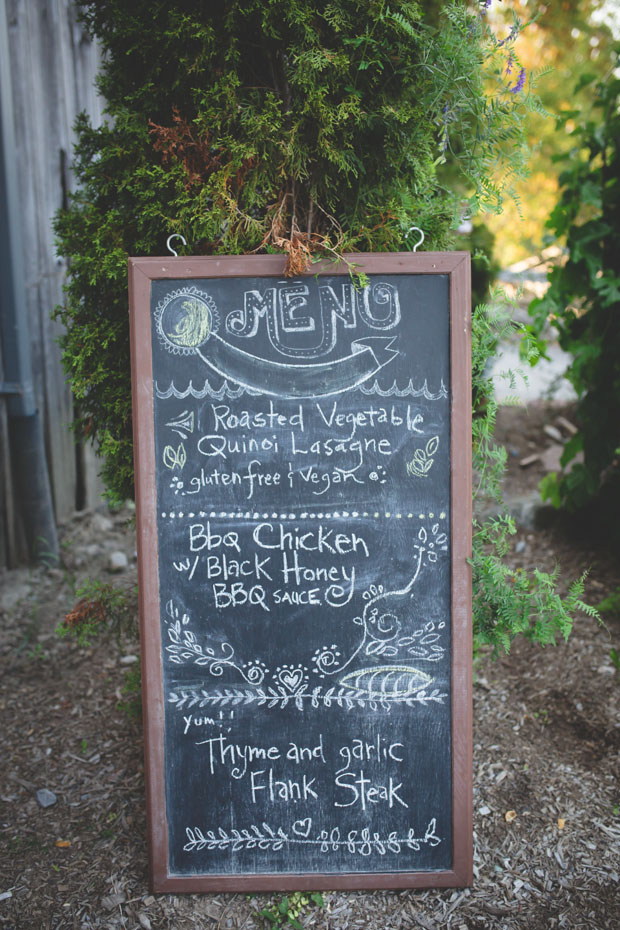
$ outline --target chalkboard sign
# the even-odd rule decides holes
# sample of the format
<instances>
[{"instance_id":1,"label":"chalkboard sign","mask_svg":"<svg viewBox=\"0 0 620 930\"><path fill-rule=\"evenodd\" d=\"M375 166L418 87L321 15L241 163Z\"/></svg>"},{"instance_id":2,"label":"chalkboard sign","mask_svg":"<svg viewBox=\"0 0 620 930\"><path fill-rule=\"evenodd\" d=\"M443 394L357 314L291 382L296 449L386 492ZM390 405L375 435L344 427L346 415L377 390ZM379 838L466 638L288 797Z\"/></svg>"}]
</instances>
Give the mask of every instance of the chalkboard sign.
<instances>
[{"instance_id":1,"label":"chalkboard sign","mask_svg":"<svg viewBox=\"0 0 620 930\"><path fill-rule=\"evenodd\" d=\"M462 885L471 881L471 645L469 557L471 525L469 302L469 256L465 253L349 255L365 279L353 279L348 263L319 265L311 275L285 279L282 256L130 259L130 287L147 792L152 887L159 891L361 888Z\"/></svg>"}]
</instances>

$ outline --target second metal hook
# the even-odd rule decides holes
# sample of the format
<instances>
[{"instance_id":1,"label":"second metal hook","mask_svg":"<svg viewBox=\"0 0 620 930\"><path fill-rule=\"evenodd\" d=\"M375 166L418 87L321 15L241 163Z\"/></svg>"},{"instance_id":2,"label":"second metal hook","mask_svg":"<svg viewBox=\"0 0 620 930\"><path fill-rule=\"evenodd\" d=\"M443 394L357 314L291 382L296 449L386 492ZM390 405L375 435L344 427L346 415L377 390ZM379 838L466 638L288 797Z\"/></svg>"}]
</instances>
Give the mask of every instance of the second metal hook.
<instances>
[{"instance_id":1,"label":"second metal hook","mask_svg":"<svg viewBox=\"0 0 620 930\"><path fill-rule=\"evenodd\" d=\"M183 235L176 233L178 234L172 234L168 237L167 242L167 247L170 252L174 257L178 257L178 253L172 247L170 243L173 239L177 238L181 239L182 242L186 247L187 243Z\"/></svg>"},{"instance_id":2,"label":"second metal hook","mask_svg":"<svg viewBox=\"0 0 620 930\"><path fill-rule=\"evenodd\" d=\"M416 226L412 226L408 231L405 238L408 238L409 234L414 230L420 233L420 238L417 242L412 248L412 251L415 253L419 247L423 244L425 237L424 233L422 229Z\"/></svg>"}]
</instances>

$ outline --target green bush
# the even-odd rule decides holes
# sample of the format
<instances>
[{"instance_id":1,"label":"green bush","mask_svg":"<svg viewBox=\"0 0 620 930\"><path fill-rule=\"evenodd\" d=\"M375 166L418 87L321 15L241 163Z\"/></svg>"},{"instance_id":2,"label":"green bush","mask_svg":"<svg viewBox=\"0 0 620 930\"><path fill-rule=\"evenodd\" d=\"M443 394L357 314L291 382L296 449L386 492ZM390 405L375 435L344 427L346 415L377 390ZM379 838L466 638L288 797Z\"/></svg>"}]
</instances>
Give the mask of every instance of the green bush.
<instances>
[{"instance_id":1,"label":"green bush","mask_svg":"<svg viewBox=\"0 0 620 930\"><path fill-rule=\"evenodd\" d=\"M127 256L163 254L171 232L184 234L190 254L287 251L291 272L300 271L314 255L410 249L406 236L412 224L425 230L425 249L445 249L463 209L501 209L503 193L526 160L522 114L536 99L504 72L520 27L516 26L510 42L499 44L482 13L470 15L463 3L419 5L405 0L262 0L217 4L193 0L82 1L83 18L106 52L99 87L107 102L107 124L94 129L84 114L78 119L75 164L78 190L55 220L59 249L71 266L65 305L56 311L67 330L60 342L78 405L77 432L95 441L104 460L102 474L112 500L123 500L133 495L133 472L127 295ZM461 178L458 194L443 190L437 176L438 166Z\"/></svg>"},{"instance_id":2,"label":"green bush","mask_svg":"<svg viewBox=\"0 0 620 930\"><path fill-rule=\"evenodd\" d=\"M559 131L565 132L569 120L576 124L570 133L575 143L569 153L559 157L566 167L560 176L561 197L547 224L560 241L566 236L567 258L565 263L550 272L548 293L530 305L534 333L539 335L549 319L557 332L560 345L573 356L566 374L578 393L579 432L566 444L561 462L563 467L572 466L566 473L550 475L543 483L543 492L555 505L575 509L583 506L595 496L604 493L607 511L620 508L620 294L620 81L612 72L607 79L594 87L593 104L587 111L564 113L558 125ZM586 76L579 86L593 83L594 78ZM578 453L583 453L583 461L573 462Z\"/></svg>"},{"instance_id":3,"label":"green bush","mask_svg":"<svg viewBox=\"0 0 620 930\"><path fill-rule=\"evenodd\" d=\"M406 235L413 224L425 230L425 249L449 248L461 217L481 209L498 211L527 160L523 114L539 105L531 90L533 79L518 62L515 44L522 27L516 18L509 35L499 40L486 21L487 1L471 12L464 2L418 4L405 0L317 0L248 0L216 4L203 0L90 0L82 0L83 18L105 51L99 87L107 102L107 123L95 129L84 114L78 119L75 170L79 188L55 220L59 249L69 260L70 274L65 305L56 311L66 330L60 343L80 411L75 429L95 441L104 460L103 475L113 502L133 495L133 469L127 290L127 257L163 254L167 237L175 231L187 238L187 254L233 254L276 251L287 254L289 273L302 272L316 256L411 248ZM577 589L565 603L556 594L553 579L542 575L513 584L500 560L513 527L508 519L476 528L474 561L476 641L507 648L515 630L547 642L570 627L569 611L580 606ZM474 338L475 459L481 490L496 488L502 454L491 445L494 408L483 368L499 337L492 310L483 306L476 315Z\"/></svg>"},{"instance_id":4,"label":"green bush","mask_svg":"<svg viewBox=\"0 0 620 930\"><path fill-rule=\"evenodd\" d=\"M472 377L474 417L473 422L473 450L474 496L480 503L495 503L498 515L484 519L474 516L472 566L474 651L489 645L496 652L509 650L512 639L519 635L543 645L554 644L558 637L567 639L571 631L574 612L579 611L598 619L597 611L583 601L585 574L570 585L567 595L562 599L557 590L558 570L550 574L536 569L531 575L521 569L515 570L507 563L511 538L516 532L515 522L503 504L501 484L506 462L506 450L494 443L493 435L498 406L493 393L493 385L487 374L487 360L499 344L509 341L516 334L521 338L521 352L526 363L534 364L539 354L539 344L526 325L513 322L511 305L504 293L497 288L492 294L489 304L481 304L474 309L472 325ZM517 388L515 374L506 373L511 379L511 387Z\"/></svg>"}]
</instances>

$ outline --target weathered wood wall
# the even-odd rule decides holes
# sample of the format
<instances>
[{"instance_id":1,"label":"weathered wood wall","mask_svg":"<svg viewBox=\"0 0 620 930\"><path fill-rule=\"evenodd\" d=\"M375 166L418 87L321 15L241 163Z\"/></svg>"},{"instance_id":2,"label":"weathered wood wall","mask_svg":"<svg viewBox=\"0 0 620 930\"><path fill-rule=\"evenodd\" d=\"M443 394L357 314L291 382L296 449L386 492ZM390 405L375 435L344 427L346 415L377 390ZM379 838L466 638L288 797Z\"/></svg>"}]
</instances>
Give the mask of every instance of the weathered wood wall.
<instances>
[{"instance_id":1,"label":"weathered wood wall","mask_svg":"<svg viewBox=\"0 0 620 930\"><path fill-rule=\"evenodd\" d=\"M64 522L79 506L94 506L100 501L101 489L97 476L97 464L91 449L76 449L69 427L72 420L72 399L60 362L60 353L56 341L60 327L49 318L52 308L61 302L66 268L56 256L52 226L53 213L66 201L67 191L72 189L71 165L74 136L72 128L76 115L85 109L96 126L102 121L103 103L93 84L100 64L100 51L79 23L72 0L6 0L9 43L23 237L25 277L36 394L43 421L51 483L57 522ZM4 450L4 467L0 461L0 497L0 519L11 524L3 526L4 545L0 544L0 564L19 561L23 556L12 498L11 478L6 466L7 436L5 418L0 413L0 443Z\"/></svg>"}]
</instances>

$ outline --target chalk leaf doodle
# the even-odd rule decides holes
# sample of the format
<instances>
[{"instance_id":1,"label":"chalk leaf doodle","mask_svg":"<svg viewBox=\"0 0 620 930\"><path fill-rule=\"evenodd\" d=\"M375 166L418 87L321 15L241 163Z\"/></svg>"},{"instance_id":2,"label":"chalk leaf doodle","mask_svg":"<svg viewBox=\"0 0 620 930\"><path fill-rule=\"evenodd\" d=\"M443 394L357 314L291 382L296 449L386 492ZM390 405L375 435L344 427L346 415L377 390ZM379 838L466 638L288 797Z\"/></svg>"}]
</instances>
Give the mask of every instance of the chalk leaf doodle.
<instances>
[{"instance_id":1,"label":"chalk leaf doodle","mask_svg":"<svg viewBox=\"0 0 620 930\"><path fill-rule=\"evenodd\" d=\"M181 622L177 621L168 627L168 635L171 643L165 647L169 654L171 663L180 664L189 659L197 665L206 667L210 674L217 677L222 676L225 666L233 669L249 684L261 684L268 669L260 660L240 665L235 661L235 650L228 642L221 643L219 650L209 647L203 647L197 640L195 635L190 629L181 627Z\"/></svg>"},{"instance_id":2,"label":"chalk leaf doodle","mask_svg":"<svg viewBox=\"0 0 620 930\"><path fill-rule=\"evenodd\" d=\"M380 698L387 696L396 698L401 697L409 697L415 693L427 687L433 680L429 675L414 668L406 666L380 666L349 673L340 680L340 684L375 698Z\"/></svg>"},{"instance_id":3,"label":"chalk leaf doodle","mask_svg":"<svg viewBox=\"0 0 620 930\"><path fill-rule=\"evenodd\" d=\"M182 442L176 450L172 445L168 445L164 448L163 455L163 463L167 468L172 469L178 468L182 470L186 463L187 459L187 452Z\"/></svg>"},{"instance_id":4,"label":"chalk leaf doodle","mask_svg":"<svg viewBox=\"0 0 620 930\"><path fill-rule=\"evenodd\" d=\"M424 449L418 448L415 452L413 458L407 465L407 474L411 477L424 477L428 476L434 462L434 457L437 451L439 444L439 437L435 436L428 440Z\"/></svg>"},{"instance_id":5,"label":"chalk leaf doodle","mask_svg":"<svg viewBox=\"0 0 620 930\"><path fill-rule=\"evenodd\" d=\"M248 828L225 830L221 828L203 831L198 827L186 827L187 842L183 848L185 852L198 852L204 850L230 849L234 851L256 849L263 851L280 849L297 845L317 846L323 854L344 847L352 854L369 856L374 853L382 856L388 852L397 854L406 849L418 852L423 845L436 846L442 842L436 831L436 818L430 819L423 836L416 836L416 831L411 826L403 837L395 831L390 832L387 836L369 829L351 830L345 834L337 827L322 830L314 837L310 836L312 821L309 817L303 821L296 821L288 833L281 827L275 829L265 822L258 826L254 823Z\"/></svg>"},{"instance_id":6,"label":"chalk leaf doodle","mask_svg":"<svg viewBox=\"0 0 620 930\"><path fill-rule=\"evenodd\" d=\"M307 707L317 708L322 706L328 708L336 707L342 709L351 710L357 707L377 711L391 712L392 705L397 704L413 707L417 705L425 706L430 703L443 704L448 695L436 688L429 692L421 690L404 697L400 695L392 696L386 694L374 697L363 691L354 691L344 685L327 688L320 686L310 689L306 684L294 694L283 687L257 687L253 689L234 687L223 688L213 691L194 688L184 688L169 693L168 702L174 705L177 711L196 706L200 709L205 707L244 706L253 705L270 709L276 708L281 709L291 705L302 711Z\"/></svg>"}]
</instances>

